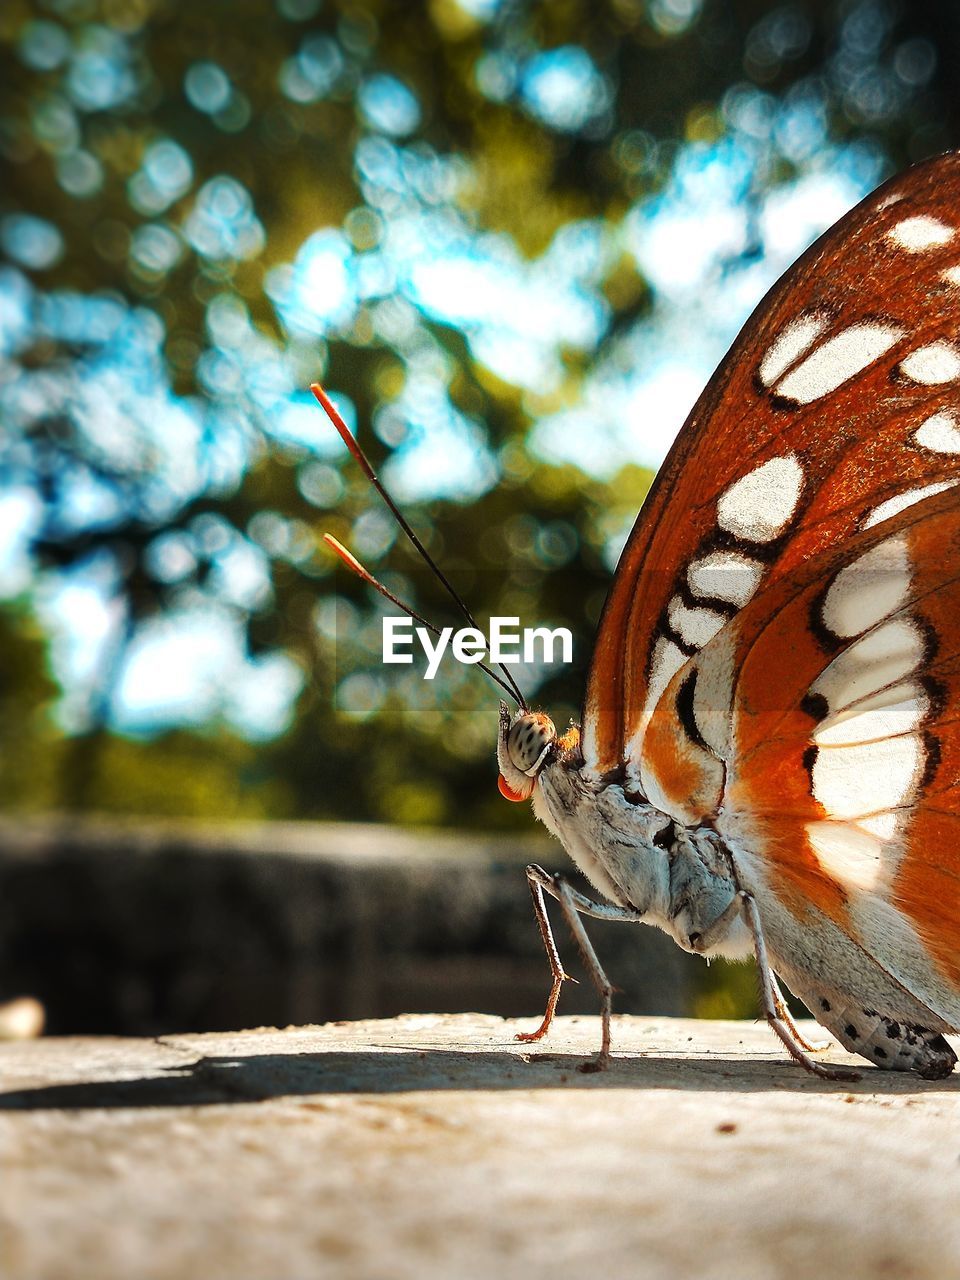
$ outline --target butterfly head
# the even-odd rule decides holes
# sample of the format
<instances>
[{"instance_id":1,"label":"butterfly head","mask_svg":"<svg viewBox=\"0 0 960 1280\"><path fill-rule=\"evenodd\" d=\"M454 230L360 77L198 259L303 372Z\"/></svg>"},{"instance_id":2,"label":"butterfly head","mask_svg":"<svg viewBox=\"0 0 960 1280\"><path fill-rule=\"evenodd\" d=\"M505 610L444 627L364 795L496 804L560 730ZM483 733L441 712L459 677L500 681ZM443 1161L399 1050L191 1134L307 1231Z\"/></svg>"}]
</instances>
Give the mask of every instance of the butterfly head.
<instances>
[{"instance_id":1,"label":"butterfly head","mask_svg":"<svg viewBox=\"0 0 960 1280\"><path fill-rule=\"evenodd\" d=\"M539 773L556 752L557 731L553 722L545 713L522 710L513 719L505 703L500 704L500 730L498 743L499 785L501 793L508 799L518 801L528 799L532 793Z\"/></svg>"}]
</instances>

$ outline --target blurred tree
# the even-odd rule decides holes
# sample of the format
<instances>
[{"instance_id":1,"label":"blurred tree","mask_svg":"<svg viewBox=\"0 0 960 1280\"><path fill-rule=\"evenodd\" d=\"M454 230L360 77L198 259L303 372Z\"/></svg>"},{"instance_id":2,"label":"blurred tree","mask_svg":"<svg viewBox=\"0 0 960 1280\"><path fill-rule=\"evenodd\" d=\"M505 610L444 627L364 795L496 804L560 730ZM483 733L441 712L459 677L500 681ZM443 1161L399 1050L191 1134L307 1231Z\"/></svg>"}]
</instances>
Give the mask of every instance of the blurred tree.
<instances>
[{"instance_id":1,"label":"blurred tree","mask_svg":"<svg viewBox=\"0 0 960 1280\"><path fill-rule=\"evenodd\" d=\"M480 617L495 613L572 626L578 641L573 667L525 672L521 682L560 718L576 715L591 635L614 560L649 482L658 398L682 358L714 360L762 291L813 234L889 169L956 140L960 19L946 0L911 9L883 0L770 4L752 0L211 0L10 0L0 15L3 61L0 313L0 528L32 572L32 600L50 635L65 747L42 715L51 695L19 612L4 624L2 653L26 655L13 731L27 764L3 784L3 802L218 813L254 811L422 822L525 822L493 789L494 692L477 673L450 666L431 685L409 668L388 679L378 661L380 605L358 583L339 580L318 536L327 527L431 617L451 622L444 595L426 578L303 391L318 376L330 386L409 509L412 522ZM185 732L126 743L115 735L179 725Z\"/></svg>"},{"instance_id":2,"label":"blurred tree","mask_svg":"<svg viewBox=\"0 0 960 1280\"><path fill-rule=\"evenodd\" d=\"M0 613L0 758L4 762L0 774L0 803L3 807L48 808L56 801L59 757L63 749L63 741L56 731L52 713L58 687L45 669L45 639L36 622L21 605L12 604Z\"/></svg>"}]
</instances>

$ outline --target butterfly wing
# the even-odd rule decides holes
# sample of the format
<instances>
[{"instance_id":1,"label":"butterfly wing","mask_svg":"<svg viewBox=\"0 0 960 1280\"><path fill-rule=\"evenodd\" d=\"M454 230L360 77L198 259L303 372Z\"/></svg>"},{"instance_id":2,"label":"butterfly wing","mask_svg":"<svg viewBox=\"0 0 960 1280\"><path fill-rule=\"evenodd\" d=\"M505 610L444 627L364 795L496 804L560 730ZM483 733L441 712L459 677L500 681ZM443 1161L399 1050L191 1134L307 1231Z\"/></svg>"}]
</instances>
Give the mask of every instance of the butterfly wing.
<instances>
[{"instance_id":1,"label":"butterfly wing","mask_svg":"<svg viewBox=\"0 0 960 1280\"><path fill-rule=\"evenodd\" d=\"M603 614L588 680L582 723L584 762L596 777L625 766L628 783L653 799L681 797L704 764L697 741L687 738L692 763L654 752L645 741L651 717L671 678L762 588L829 546L960 475L960 154L950 153L915 167L880 188L813 245L761 304L705 390L664 463L625 549Z\"/></svg>"},{"instance_id":2,"label":"butterfly wing","mask_svg":"<svg viewBox=\"0 0 960 1280\"><path fill-rule=\"evenodd\" d=\"M851 952L835 968L860 975L857 989L869 993L868 959L947 1026L960 1027L960 626L960 487L923 500L802 565L758 593L729 625L671 680L651 720L652 740L685 737L692 722L700 750L714 765L710 791L692 795L679 818L712 821L733 851L744 883L759 901L772 952L786 969L823 975L823 940L828 934Z\"/></svg>"}]
</instances>

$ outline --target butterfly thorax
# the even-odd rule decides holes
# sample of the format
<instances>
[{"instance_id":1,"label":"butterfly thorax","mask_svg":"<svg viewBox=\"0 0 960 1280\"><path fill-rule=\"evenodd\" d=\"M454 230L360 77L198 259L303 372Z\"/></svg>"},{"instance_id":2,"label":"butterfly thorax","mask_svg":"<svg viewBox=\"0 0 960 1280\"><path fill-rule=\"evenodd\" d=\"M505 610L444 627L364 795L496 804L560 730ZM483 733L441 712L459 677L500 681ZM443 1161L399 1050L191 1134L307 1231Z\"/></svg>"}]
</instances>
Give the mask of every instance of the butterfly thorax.
<instances>
[{"instance_id":1,"label":"butterfly thorax","mask_svg":"<svg viewBox=\"0 0 960 1280\"><path fill-rule=\"evenodd\" d=\"M730 855L718 833L707 827L686 827L638 796L627 793L620 778L596 779L584 765L577 728L558 738L553 722L544 713L523 711L513 721L503 707L498 755L501 768L501 789L512 798L531 798L537 818L558 838L591 884L612 903L636 912L674 938L685 949L703 954L744 955L750 950L749 936L738 916L728 910L738 894ZM726 915L731 924L718 924Z\"/></svg>"},{"instance_id":2,"label":"butterfly thorax","mask_svg":"<svg viewBox=\"0 0 960 1280\"><path fill-rule=\"evenodd\" d=\"M750 952L750 938L737 915L718 934L716 926L738 894L729 856L718 834L708 828L686 828L646 802L628 795L618 783L597 783L574 761L560 757L547 762L541 771L532 797L535 814L565 847L577 866L600 893L613 902L642 914L646 922L665 930L685 950L736 957Z\"/></svg>"}]
</instances>

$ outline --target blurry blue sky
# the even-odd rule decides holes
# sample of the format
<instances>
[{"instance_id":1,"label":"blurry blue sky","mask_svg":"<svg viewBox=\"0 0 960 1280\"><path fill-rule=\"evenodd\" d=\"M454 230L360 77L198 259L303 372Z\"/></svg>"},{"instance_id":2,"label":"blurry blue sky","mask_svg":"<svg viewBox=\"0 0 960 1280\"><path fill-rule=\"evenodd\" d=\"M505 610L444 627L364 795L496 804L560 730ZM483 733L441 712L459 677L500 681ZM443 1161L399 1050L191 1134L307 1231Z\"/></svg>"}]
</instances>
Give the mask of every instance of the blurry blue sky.
<instances>
[{"instance_id":1,"label":"blurry blue sky","mask_svg":"<svg viewBox=\"0 0 960 1280\"><path fill-rule=\"evenodd\" d=\"M31 588L54 639L55 666L68 691L60 715L66 727L82 727L101 670L123 629L111 564L91 560L81 571L32 583L27 544L41 517L33 486L17 483L17 431L59 407L129 481L127 496L79 471L55 517L65 526L110 526L125 499L158 520L198 493L229 493L262 447L261 430L298 458L303 495L320 509L337 504L342 446L304 388L325 372L327 338L348 335L361 342L389 341L407 366L404 390L370 425L394 450L384 476L402 502L444 497L467 501L498 483L498 464L481 425L460 414L447 393L452 364L423 321L425 316L461 330L477 360L520 391L533 422L532 449L544 461L570 460L596 477L609 477L627 460L657 466L711 372L764 292L809 242L882 179L884 157L865 143L837 144L827 135L822 104L812 92L783 101L743 85L727 93L720 140L680 145L661 194L636 204L617 226L590 220L566 226L538 259L526 260L508 237L477 229L459 198L472 177L467 162L414 141L421 108L408 86L381 72L364 81L357 101L366 132L355 153L355 175L364 201L338 226L307 226L293 259L268 271L265 287L285 337L279 342L255 327L242 300L226 288L206 306L207 344L199 365L205 397L176 395L163 357L164 329L156 314L110 297L38 291L24 272L52 264L64 250L60 232L39 210L0 221L0 239L11 265L0 272L0 361L18 371L0 384L0 411L11 428L0 457L12 481L0 497L0 593L11 596ZM247 735L268 737L284 729L303 676L283 654L253 662L244 652L240 615L269 591L266 552L302 559L310 550L310 533L276 517L240 535L215 517L199 517L187 539L159 535L151 549L154 567L173 584L189 572L199 544L217 549L216 592L183 591L176 611L140 632L124 658L111 715L117 728L134 732L221 716ZM133 268L159 283L188 251L212 263L259 258L268 246L248 190L224 174L196 186L190 156L171 138L150 145L127 193L146 220L128 245ZM63 188L80 199L99 188L99 163L76 142L76 114L121 101L131 90L123 39L103 29L69 54L54 23L37 22L24 33L19 54L35 68L71 57L70 95L42 126L64 135L57 166ZM584 50L571 46L539 53L520 65L492 55L477 66L481 87L491 98L517 93L530 115L558 132L580 130L609 109L609 87ZM332 39L313 35L281 70L278 89L294 102L322 98L338 76L341 54ZM650 314L611 342L601 280L627 254L653 290ZM183 88L194 110L212 115L245 109L221 67L206 61L191 67ZM88 358L68 368L32 370L15 364L19 352L44 334L84 342ZM541 406L566 381L563 354L573 350L590 364L577 403L553 412ZM681 30L696 14L695 0L657 0L663 30ZM375 515L355 532L359 552L379 555L393 534ZM635 171L654 165L658 142L639 130L627 139ZM798 176L757 198L773 162L787 158ZM483 18L497 0L459 0ZM166 218L167 209L192 192L184 217Z\"/></svg>"}]
</instances>

